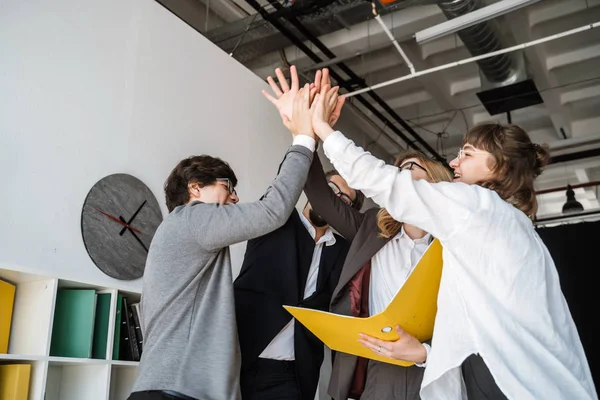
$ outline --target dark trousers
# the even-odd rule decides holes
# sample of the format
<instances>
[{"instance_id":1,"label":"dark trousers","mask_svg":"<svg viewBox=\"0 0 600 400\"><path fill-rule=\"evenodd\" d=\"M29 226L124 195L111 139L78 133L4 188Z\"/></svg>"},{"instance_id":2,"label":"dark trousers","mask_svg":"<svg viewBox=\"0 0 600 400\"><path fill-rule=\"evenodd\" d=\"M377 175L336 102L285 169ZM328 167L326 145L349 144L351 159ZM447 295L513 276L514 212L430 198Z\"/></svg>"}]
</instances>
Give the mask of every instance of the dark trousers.
<instances>
[{"instance_id":1,"label":"dark trousers","mask_svg":"<svg viewBox=\"0 0 600 400\"><path fill-rule=\"evenodd\" d=\"M301 393L296 378L295 361L282 361L259 358L252 368L242 372L240 380L241 390L243 400L301 400Z\"/></svg>"},{"instance_id":2,"label":"dark trousers","mask_svg":"<svg viewBox=\"0 0 600 400\"><path fill-rule=\"evenodd\" d=\"M472 354L464 361L461 367L464 381L467 391L467 398L470 400L506 400L507 398L498 387L494 379L484 361L480 355Z\"/></svg>"},{"instance_id":3,"label":"dark trousers","mask_svg":"<svg viewBox=\"0 0 600 400\"><path fill-rule=\"evenodd\" d=\"M162 391L142 391L140 392L135 392L130 395L127 400L181 400L183 397L174 396L169 394Z\"/></svg>"}]
</instances>

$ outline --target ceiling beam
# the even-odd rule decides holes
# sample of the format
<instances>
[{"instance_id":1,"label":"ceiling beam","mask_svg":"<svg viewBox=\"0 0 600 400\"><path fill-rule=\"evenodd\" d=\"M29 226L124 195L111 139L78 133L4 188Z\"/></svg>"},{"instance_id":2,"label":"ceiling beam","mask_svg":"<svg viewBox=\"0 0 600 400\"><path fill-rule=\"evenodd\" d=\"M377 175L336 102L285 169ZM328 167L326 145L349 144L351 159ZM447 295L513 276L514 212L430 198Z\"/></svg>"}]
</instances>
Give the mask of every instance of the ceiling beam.
<instances>
[{"instance_id":1,"label":"ceiling beam","mask_svg":"<svg viewBox=\"0 0 600 400\"><path fill-rule=\"evenodd\" d=\"M548 71L578 63L600 57L600 44L595 44L593 45L587 46L547 57L546 62L546 67Z\"/></svg>"},{"instance_id":2,"label":"ceiling beam","mask_svg":"<svg viewBox=\"0 0 600 400\"><path fill-rule=\"evenodd\" d=\"M391 45L390 41L380 25L369 16L368 20L352 26L348 29L343 29L318 37L319 41L334 53L339 55L354 54L358 51L365 56L365 60L368 61L367 53ZM445 18L438 7L433 5L418 6L387 14L381 17L387 26L392 28L392 32L398 40L409 39L416 30L444 20ZM296 46L289 46L284 50L290 64L294 64L301 69L314 64L314 61L303 52L298 50ZM273 61L279 58L278 52L266 55L261 58L265 61L261 66L260 59L253 63L253 70L258 70L266 66L270 67ZM320 50L313 48L314 53L327 59Z\"/></svg>"},{"instance_id":3,"label":"ceiling beam","mask_svg":"<svg viewBox=\"0 0 600 400\"><path fill-rule=\"evenodd\" d=\"M566 105L572 103L597 97L600 97L600 84L577 88L569 91L563 91L560 96L561 104Z\"/></svg>"},{"instance_id":4,"label":"ceiling beam","mask_svg":"<svg viewBox=\"0 0 600 400\"><path fill-rule=\"evenodd\" d=\"M230 0L198 0L204 7L209 9L215 13L223 20L228 23L236 21L246 17L250 15L236 4Z\"/></svg>"},{"instance_id":5,"label":"ceiling beam","mask_svg":"<svg viewBox=\"0 0 600 400\"><path fill-rule=\"evenodd\" d=\"M567 186L563 186L561 187L557 187L549 189L541 190L535 192L537 196L538 195L549 193L558 192L563 192L567 190ZM578 184L570 185L572 189L583 188L591 187L600 185L600 181L594 181L592 182L586 182Z\"/></svg>"},{"instance_id":6,"label":"ceiling beam","mask_svg":"<svg viewBox=\"0 0 600 400\"><path fill-rule=\"evenodd\" d=\"M374 92L369 92L368 96L381 107L393 120L401 125L403 130L397 128L365 98L361 96L356 96L358 101L364 106L370 110L403 140L412 148L428 152L433 157L444 163L445 159L441 156L409 125L398 115ZM272 16L255 0L245 0L277 29L290 40L309 57L314 62L320 63L324 60L304 43L293 33L281 23L279 19ZM311 34L301 22L294 17L288 17L287 20L292 25L311 43L317 47L327 58L335 58L336 56L325 44ZM361 87L365 87L366 83L349 68L345 64L341 63L335 66L350 78L354 82ZM337 83L347 91L352 91L352 86L348 80L341 77L336 71L332 69L329 74ZM282 7L276 0L270 0L275 9ZM410 134L414 140L406 136L406 133ZM421 147L417 146L417 142Z\"/></svg>"},{"instance_id":7,"label":"ceiling beam","mask_svg":"<svg viewBox=\"0 0 600 400\"><path fill-rule=\"evenodd\" d=\"M545 49L545 44L530 47L524 50L528 64L532 71L534 80L538 90L559 86L557 80L546 68L547 55ZM547 90L539 93L548 109L548 113L554 127L557 138L562 138L561 131L561 127L565 132L568 138L571 136L571 119L567 108L563 107L561 103L558 91L554 90ZM511 22L509 25L517 42L519 43L528 42L539 38L532 37L532 31L529 22L529 13L532 9L527 9L522 12L511 15Z\"/></svg>"},{"instance_id":8,"label":"ceiling beam","mask_svg":"<svg viewBox=\"0 0 600 400\"><path fill-rule=\"evenodd\" d=\"M561 155L555 156L550 158L550 164L554 164L571 161L584 159L587 158L600 156L600 148L596 148L598 149L593 149L579 152Z\"/></svg>"},{"instance_id":9,"label":"ceiling beam","mask_svg":"<svg viewBox=\"0 0 600 400\"><path fill-rule=\"evenodd\" d=\"M567 17L576 13L584 11L591 7L595 7L600 5L600 0L568 0L566 1L544 1L533 6L529 11L528 24L532 29L536 26L555 20Z\"/></svg>"}]
</instances>

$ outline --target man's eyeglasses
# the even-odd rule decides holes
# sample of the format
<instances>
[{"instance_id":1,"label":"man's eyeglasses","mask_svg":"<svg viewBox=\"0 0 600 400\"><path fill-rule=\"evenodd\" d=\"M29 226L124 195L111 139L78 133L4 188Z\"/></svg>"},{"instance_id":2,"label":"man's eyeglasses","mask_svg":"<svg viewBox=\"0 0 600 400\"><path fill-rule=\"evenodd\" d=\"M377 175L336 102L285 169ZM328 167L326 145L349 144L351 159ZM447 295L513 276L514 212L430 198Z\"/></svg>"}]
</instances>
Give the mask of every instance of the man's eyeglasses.
<instances>
[{"instance_id":1,"label":"man's eyeglasses","mask_svg":"<svg viewBox=\"0 0 600 400\"><path fill-rule=\"evenodd\" d=\"M351 200L350 196L341 191L341 190L334 182L330 181L329 180L328 184L336 196L340 198L343 202L349 206L351 206L354 204L352 198Z\"/></svg>"},{"instance_id":2,"label":"man's eyeglasses","mask_svg":"<svg viewBox=\"0 0 600 400\"><path fill-rule=\"evenodd\" d=\"M236 195L237 197L237 193L231 182L229 178L216 178L216 181L226 182L226 188L230 196L231 195Z\"/></svg>"},{"instance_id":3,"label":"man's eyeglasses","mask_svg":"<svg viewBox=\"0 0 600 400\"><path fill-rule=\"evenodd\" d=\"M408 161L400 166L399 169L404 170L413 170L415 166L416 167L428 173L428 172L424 167L420 165L416 162L412 161Z\"/></svg>"}]
</instances>

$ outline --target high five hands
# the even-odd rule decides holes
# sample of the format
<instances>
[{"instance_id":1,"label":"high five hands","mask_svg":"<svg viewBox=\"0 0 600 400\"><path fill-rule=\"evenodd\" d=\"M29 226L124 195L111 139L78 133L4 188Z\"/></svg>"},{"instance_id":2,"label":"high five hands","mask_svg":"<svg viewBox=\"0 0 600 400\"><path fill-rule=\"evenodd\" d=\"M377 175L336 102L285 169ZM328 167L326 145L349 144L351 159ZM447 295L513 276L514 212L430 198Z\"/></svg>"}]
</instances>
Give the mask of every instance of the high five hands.
<instances>
[{"instance_id":1,"label":"high five hands","mask_svg":"<svg viewBox=\"0 0 600 400\"><path fill-rule=\"evenodd\" d=\"M267 80L275 97L266 91L262 91L263 95L276 106L282 119L283 124L295 135L301 134L311 136L316 139L315 134L324 141L328 135L333 132L332 128L340 117L341 110L345 102L345 98L338 93L339 87L331 85L328 69L318 70L315 75L315 82L307 84L300 90L296 66L290 66L291 87L278 67L275 72L279 83L279 86L270 75Z\"/></svg>"}]
</instances>

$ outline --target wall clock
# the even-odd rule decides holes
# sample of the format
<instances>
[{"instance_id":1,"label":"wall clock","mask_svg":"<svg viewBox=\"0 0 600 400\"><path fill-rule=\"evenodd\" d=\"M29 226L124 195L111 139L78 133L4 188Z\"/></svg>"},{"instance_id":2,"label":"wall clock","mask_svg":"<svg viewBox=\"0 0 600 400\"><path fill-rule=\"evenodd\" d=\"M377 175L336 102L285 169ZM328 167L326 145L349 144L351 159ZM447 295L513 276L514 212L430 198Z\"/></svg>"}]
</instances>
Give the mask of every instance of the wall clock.
<instances>
[{"instance_id":1,"label":"wall clock","mask_svg":"<svg viewBox=\"0 0 600 400\"><path fill-rule=\"evenodd\" d=\"M123 280L130 280L140 278L143 274L149 246L156 230L162 221L162 214L157 201L150 189L141 181L133 176L126 174L114 174L105 177L98 181L90 190L83 204L81 219L81 226L84 245L89 255L97 267L110 277Z\"/></svg>"}]
</instances>

